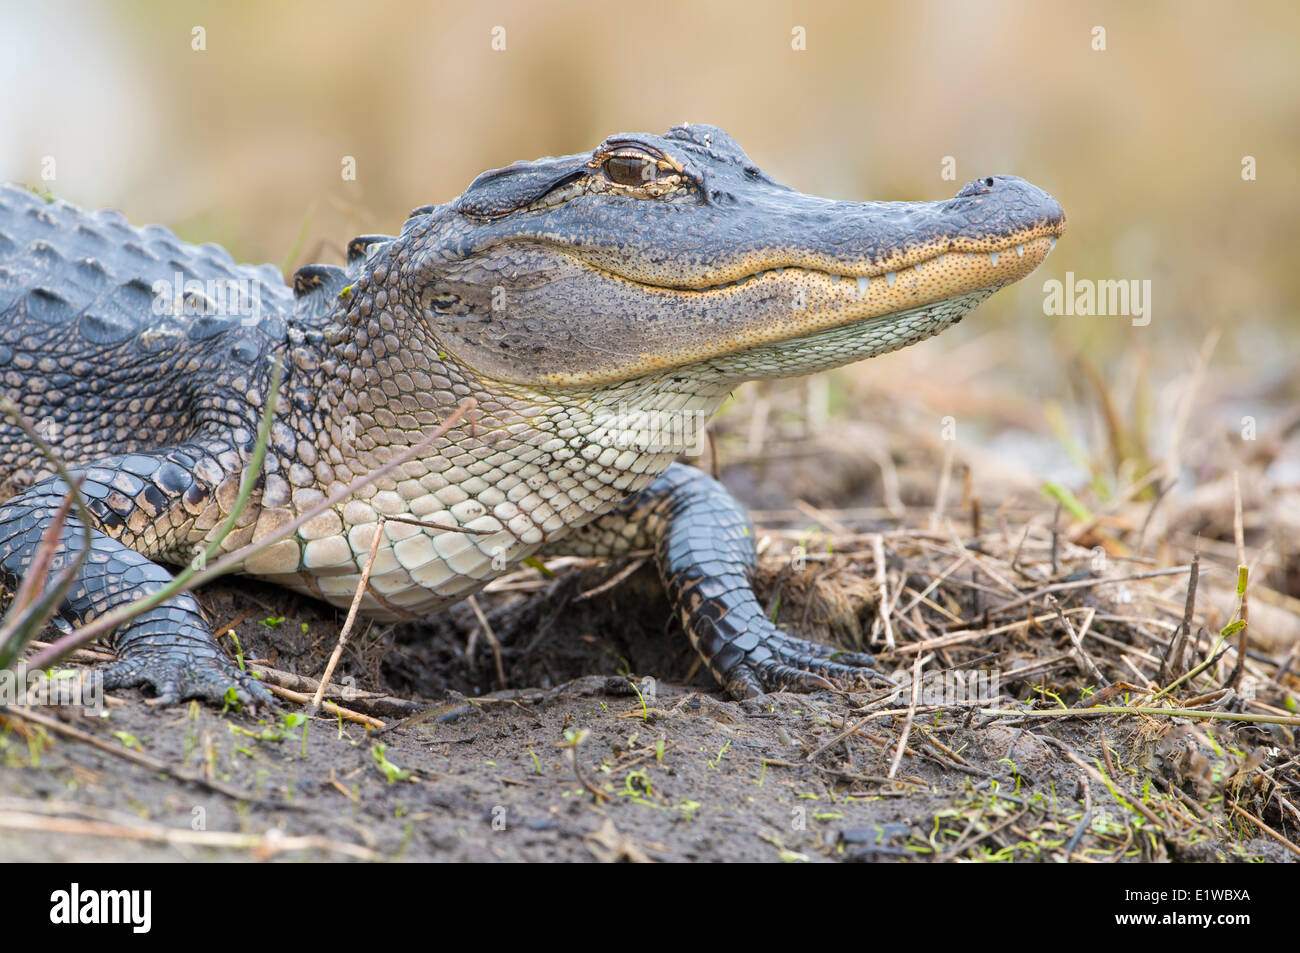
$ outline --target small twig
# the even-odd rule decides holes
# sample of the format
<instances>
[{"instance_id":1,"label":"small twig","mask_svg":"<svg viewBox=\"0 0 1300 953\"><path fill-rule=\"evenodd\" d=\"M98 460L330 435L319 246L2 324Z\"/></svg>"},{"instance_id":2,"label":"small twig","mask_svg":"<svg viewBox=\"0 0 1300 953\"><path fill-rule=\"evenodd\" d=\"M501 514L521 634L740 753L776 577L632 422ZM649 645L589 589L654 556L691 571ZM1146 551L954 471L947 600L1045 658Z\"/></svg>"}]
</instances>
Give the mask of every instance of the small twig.
<instances>
[{"instance_id":1,"label":"small twig","mask_svg":"<svg viewBox=\"0 0 1300 953\"><path fill-rule=\"evenodd\" d=\"M379 730L387 727L387 723L379 718L349 709L329 701L322 701L318 709L342 719L364 725L373 730ZM306 693L286 688L278 684L268 683L265 687L274 694L301 705L309 705L312 701L312 697Z\"/></svg>"},{"instance_id":2,"label":"small twig","mask_svg":"<svg viewBox=\"0 0 1300 953\"><path fill-rule=\"evenodd\" d=\"M1253 814L1234 802L1232 806L1234 810L1254 824L1262 831L1279 842L1296 855L1300 856L1300 848L1293 842L1274 830Z\"/></svg>"},{"instance_id":3,"label":"small twig","mask_svg":"<svg viewBox=\"0 0 1300 953\"><path fill-rule=\"evenodd\" d=\"M1087 718L1116 714L1139 714L1153 716L1183 717L1192 719L1234 721L1234 722L1275 724L1300 727L1300 716L1260 715L1235 712L1141 706L1100 706L1087 708L1055 709L1039 711L1023 711L1012 709L980 709L980 714L992 717L1010 717L1034 720L1043 719L1080 717Z\"/></svg>"},{"instance_id":4,"label":"small twig","mask_svg":"<svg viewBox=\"0 0 1300 953\"><path fill-rule=\"evenodd\" d=\"M1141 556L1148 527L1157 509L1167 494L1178 482L1174 479L1169 479L1157 484L1157 495L1148 511L1140 529L1137 542L1134 548L1134 556Z\"/></svg>"},{"instance_id":5,"label":"small twig","mask_svg":"<svg viewBox=\"0 0 1300 953\"><path fill-rule=\"evenodd\" d=\"M955 452L955 440L947 440L934 503L929 520L930 532L938 532L941 517L945 508L950 485Z\"/></svg>"},{"instance_id":6,"label":"small twig","mask_svg":"<svg viewBox=\"0 0 1300 953\"><path fill-rule=\"evenodd\" d=\"M989 615L997 615L1019 607L1051 593L1083 588L1093 588L1100 586L1186 573L1190 566L1177 566L1162 569L1130 574L1126 576L1076 580L1048 585L1009 602L989 609Z\"/></svg>"},{"instance_id":7,"label":"small twig","mask_svg":"<svg viewBox=\"0 0 1300 953\"><path fill-rule=\"evenodd\" d=\"M17 811L0 810L0 829L22 832L69 835L81 838L94 837L154 842L177 846L194 846L212 849L222 848L249 851L255 858L264 859L284 852L314 850L341 854L358 860L377 861L385 859L382 855L358 845L335 841L319 835L295 836L278 836L220 831L192 830L188 828L173 828L145 821L130 825Z\"/></svg>"},{"instance_id":8,"label":"small twig","mask_svg":"<svg viewBox=\"0 0 1300 953\"><path fill-rule=\"evenodd\" d=\"M891 763L887 777L893 780L896 776L903 756L919 702L921 686L921 668L934 656L928 655L923 657L918 656L913 665L912 674L911 698L906 717L899 739L896 751Z\"/></svg>"},{"instance_id":9,"label":"small twig","mask_svg":"<svg viewBox=\"0 0 1300 953\"><path fill-rule=\"evenodd\" d=\"M474 595L470 594L466 600L477 620L480 627L492 650L499 687L503 690L508 687L504 671L501 644Z\"/></svg>"},{"instance_id":10,"label":"small twig","mask_svg":"<svg viewBox=\"0 0 1300 953\"><path fill-rule=\"evenodd\" d=\"M883 540L879 533L873 534L871 540L875 565L875 582L877 589L878 609L878 617L883 628L886 650L891 652L897 647L890 616L890 605Z\"/></svg>"},{"instance_id":11,"label":"small twig","mask_svg":"<svg viewBox=\"0 0 1300 953\"><path fill-rule=\"evenodd\" d=\"M1057 739L1045 735L1041 739L1049 742L1060 751L1073 763L1093 779L1105 786L1120 804L1142 815L1158 830L1165 831L1165 825L1137 796L1120 791L1117 784L1111 781L1094 766L1089 764L1080 757L1066 744Z\"/></svg>"},{"instance_id":12,"label":"small twig","mask_svg":"<svg viewBox=\"0 0 1300 953\"><path fill-rule=\"evenodd\" d=\"M1075 654L1082 667L1087 670L1100 687L1106 687L1109 683L1084 647L1082 642L1083 636L1091 625L1096 613L1095 607L1088 607L1086 616L1079 631L1076 630L1064 613L1059 603L1054 597L1048 596L1047 600L1049 605L1056 611L1058 619L1067 632L1070 639L1075 649Z\"/></svg>"},{"instance_id":13,"label":"small twig","mask_svg":"<svg viewBox=\"0 0 1300 953\"><path fill-rule=\"evenodd\" d=\"M634 560L625 567L598 585L582 592L573 598L572 602L580 602L586 600L615 587L632 575L646 563L646 556Z\"/></svg>"},{"instance_id":14,"label":"small twig","mask_svg":"<svg viewBox=\"0 0 1300 953\"><path fill-rule=\"evenodd\" d=\"M396 515L386 515L382 518L389 522L399 523L458 534L487 536L500 532L494 529L480 529L457 525L450 525L423 520L409 515L398 514Z\"/></svg>"},{"instance_id":15,"label":"small twig","mask_svg":"<svg viewBox=\"0 0 1300 953\"><path fill-rule=\"evenodd\" d=\"M350 634L366 591L373 566L377 556L378 546L383 533L386 517L380 516L376 522L370 546L349 611L316 691L312 697L309 708L309 715L314 715L321 705L321 701Z\"/></svg>"},{"instance_id":16,"label":"small twig","mask_svg":"<svg viewBox=\"0 0 1300 953\"><path fill-rule=\"evenodd\" d=\"M1062 505L1058 498L1054 511L1051 526L1051 534L1050 557L1051 577L1056 578L1059 574L1059 521Z\"/></svg>"},{"instance_id":17,"label":"small twig","mask_svg":"<svg viewBox=\"0 0 1300 953\"><path fill-rule=\"evenodd\" d=\"M721 481L720 470L720 463L715 438L711 427L706 426L704 430L709 449L710 465L711 475L715 481Z\"/></svg>"},{"instance_id":18,"label":"small twig","mask_svg":"<svg viewBox=\"0 0 1300 953\"><path fill-rule=\"evenodd\" d=\"M1183 619L1170 641L1160 667L1158 681L1164 682L1168 676L1177 677L1181 671L1183 654L1187 637L1190 635L1199 578L1199 551L1194 553L1189 569L1189 575Z\"/></svg>"},{"instance_id":19,"label":"small twig","mask_svg":"<svg viewBox=\"0 0 1300 953\"><path fill-rule=\"evenodd\" d=\"M1239 475L1235 470L1233 476L1234 506L1234 538L1236 547L1238 567L1238 578L1242 581L1237 620L1242 623L1237 644L1237 658L1233 669L1224 684L1238 692L1247 656L1249 621L1249 609L1248 588L1243 582L1249 578L1249 572L1245 557L1244 538L1244 525Z\"/></svg>"}]
</instances>

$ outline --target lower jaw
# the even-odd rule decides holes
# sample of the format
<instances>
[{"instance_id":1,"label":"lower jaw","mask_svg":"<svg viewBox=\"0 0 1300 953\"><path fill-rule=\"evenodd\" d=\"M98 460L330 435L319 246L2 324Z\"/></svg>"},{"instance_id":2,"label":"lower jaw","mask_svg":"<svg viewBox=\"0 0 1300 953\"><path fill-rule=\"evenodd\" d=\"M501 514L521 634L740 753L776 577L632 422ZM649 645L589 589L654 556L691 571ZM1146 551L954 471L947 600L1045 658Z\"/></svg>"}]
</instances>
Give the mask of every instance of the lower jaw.
<instances>
[{"instance_id":1,"label":"lower jaw","mask_svg":"<svg viewBox=\"0 0 1300 953\"><path fill-rule=\"evenodd\" d=\"M1001 288L1000 284L956 295L942 300L869 317L749 349L743 352L703 361L676 372L691 371L735 383L753 380L801 376L853 363L894 351L929 338L958 323L977 306Z\"/></svg>"}]
</instances>

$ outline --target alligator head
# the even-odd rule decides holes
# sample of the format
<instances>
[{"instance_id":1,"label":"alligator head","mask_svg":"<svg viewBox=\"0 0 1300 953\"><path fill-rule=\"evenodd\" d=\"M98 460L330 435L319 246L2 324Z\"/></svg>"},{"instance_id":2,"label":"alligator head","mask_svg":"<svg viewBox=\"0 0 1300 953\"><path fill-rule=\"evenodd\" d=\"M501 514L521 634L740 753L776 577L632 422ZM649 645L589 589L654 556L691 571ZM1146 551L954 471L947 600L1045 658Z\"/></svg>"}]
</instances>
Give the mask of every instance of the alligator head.
<instances>
[{"instance_id":1,"label":"alligator head","mask_svg":"<svg viewBox=\"0 0 1300 953\"><path fill-rule=\"evenodd\" d=\"M1052 196L1017 177L997 176L975 180L945 202L839 202L801 194L772 180L719 128L690 124L664 135L615 135L590 153L519 163L481 175L454 202L415 210L397 239L364 253L353 296L335 317L344 413L358 413L363 434L385 431L375 408L387 405L388 443L403 442L462 395L512 402L526 409L496 418L497 427L536 426L539 444L546 440L545 409L563 405L585 439L605 444L605 434L592 435L593 408L689 409L708 415L740 381L802 374L874 356L926 338L953 324L994 291L1025 276L1043 261L1065 226L1064 214Z\"/></svg>"},{"instance_id":2,"label":"alligator head","mask_svg":"<svg viewBox=\"0 0 1300 953\"><path fill-rule=\"evenodd\" d=\"M1043 260L1064 228L1064 215L1054 198L1018 177L978 178L947 201L894 203L835 201L801 194L772 180L719 128L690 124L663 135L613 135L591 153L519 163L480 175L455 202L423 210L409 222L405 235L419 250L419 266L408 275L418 288L424 320L442 348L483 377L530 387L596 387L695 364L730 382L803 373L868 357L926 338L958 320L987 295L1029 273Z\"/></svg>"}]
</instances>

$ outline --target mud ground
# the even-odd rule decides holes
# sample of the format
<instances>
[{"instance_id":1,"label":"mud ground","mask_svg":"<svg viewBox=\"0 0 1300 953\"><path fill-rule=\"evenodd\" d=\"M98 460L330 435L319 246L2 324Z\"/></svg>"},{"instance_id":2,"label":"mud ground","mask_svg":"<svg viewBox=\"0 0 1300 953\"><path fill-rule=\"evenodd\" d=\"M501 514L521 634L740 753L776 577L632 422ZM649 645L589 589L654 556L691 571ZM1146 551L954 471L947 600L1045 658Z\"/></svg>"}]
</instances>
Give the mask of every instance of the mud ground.
<instances>
[{"instance_id":1,"label":"mud ground","mask_svg":"<svg viewBox=\"0 0 1300 953\"><path fill-rule=\"evenodd\" d=\"M574 566L524 592L479 597L501 647L502 691L494 656L470 608L462 605L427 624L365 627L344 652L335 680L356 690L355 707L385 721L381 730L325 714L298 725L295 705L257 715L196 705L158 709L139 693L121 692L101 718L48 709L44 712L122 752L153 759L142 764L13 716L0 725L0 853L4 860L110 860L711 861L1188 860L1288 860L1288 850L1223 807L1225 790L1245 804L1252 795L1244 774L1279 741L1256 726L1141 725L1130 718L1018 721L982 716L974 705L906 717L907 700L882 701L882 693L779 694L741 703L728 700L702 671L668 610L650 565ZM334 644L344 613L275 588L237 579L205 589L200 596L217 626L234 622L242 651L283 671L318 676ZM1085 682L1070 664L1051 663L1001 685L1003 708L1052 694L1073 707ZM823 469L798 491L823 506L869 501L871 478ZM1067 637L1049 627L1010 633L979 648L988 658L1032 650L1049 659L1059 655ZM847 626L813 624L792 595L778 610L787 627L810 638L835 639ZM723 475L759 506L793 478L780 470L775 476ZM783 572L765 562L759 595L771 603L783 590ZM880 659L885 670L906 669L911 655Z\"/></svg>"}]
</instances>

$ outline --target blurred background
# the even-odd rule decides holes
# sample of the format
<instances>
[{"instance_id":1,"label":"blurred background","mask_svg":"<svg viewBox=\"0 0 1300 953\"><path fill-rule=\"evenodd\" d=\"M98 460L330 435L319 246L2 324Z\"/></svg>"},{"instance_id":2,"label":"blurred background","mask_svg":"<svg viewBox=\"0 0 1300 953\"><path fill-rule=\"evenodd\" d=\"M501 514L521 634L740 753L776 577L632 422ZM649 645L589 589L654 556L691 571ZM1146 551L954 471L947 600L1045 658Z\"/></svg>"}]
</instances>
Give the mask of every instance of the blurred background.
<instances>
[{"instance_id":1,"label":"blurred background","mask_svg":"<svg viewBox=\"0 0 1300 953\"><path fill-rule=\"evenodd\" d=\"M777 459L778 438L830 443L871 460L860 501L913 502L896 471L919 444L941 459L940 420L956 420L958 457L987 485L1038 496L1056 480L1093 512L1115 512L1174 483L1185 502L1211 487L1241 469L1254 538L1290 521L1300 477L1296 224L1300 201L1300 6L1289 3L1035 3L1006 0L913 3L611 2L352 3L4 2L0 46L0 176L91 207L118 206L137 224L164 223L191 241L219 241L241 260L292 268L312 260L337 261L352 234L397 231L411 207L453 199L479 172L520 159L588 150L613 131L662 131L687 119L724 126L774 178L808 193L843 199L945 199L976 176L1013 172L1054 193L1067 211L1070 229L1046 265L937 340L821 379L740 390L718 424L721 463ZM1136 328L1128 317L1046 316L1043 281L1081 278L1151 281L1150 325ZM806 471L778 482L780 493L842 506L854 487L824 487ZM1293 544L1278 541L1267 563L1279 589L1295 591ZM1223 526L1198 509L1166 512L1194 531L1223 535ZM355 180L340 175L346 156L355 158Z\"/></svg>"}]
</instances>

